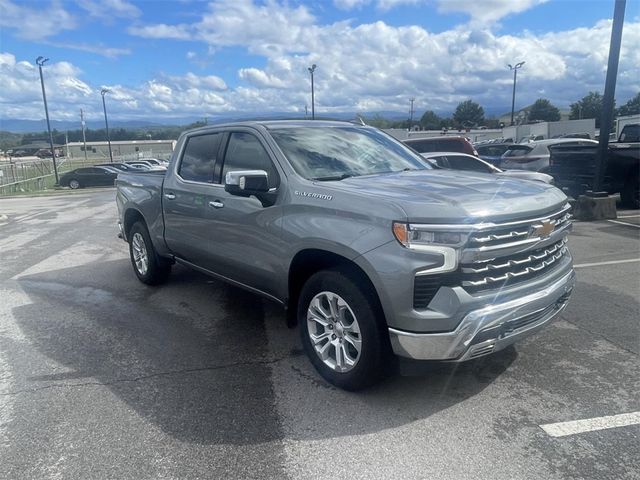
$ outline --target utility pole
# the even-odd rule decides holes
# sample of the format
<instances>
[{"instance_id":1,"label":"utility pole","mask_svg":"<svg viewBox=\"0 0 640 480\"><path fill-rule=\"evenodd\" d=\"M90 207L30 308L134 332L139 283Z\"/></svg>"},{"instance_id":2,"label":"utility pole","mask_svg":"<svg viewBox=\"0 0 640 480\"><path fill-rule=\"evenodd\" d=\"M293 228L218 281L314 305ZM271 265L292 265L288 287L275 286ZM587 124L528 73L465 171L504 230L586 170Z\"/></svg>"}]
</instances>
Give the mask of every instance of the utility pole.
<instances>
[{"instance_id":1,"label":"utility pole","mask_svg":"<svg viewBox=\"0 0 640 480\"><path fill-rule=\"evenodd\" d=\"M409 130L411 130L413 125L414 106L415 98L413 97L411 98L410 99L410 113Z\"/></svg>"},{"instance_id":2,"label":"utility pole","mask_svg":"<svg viewBox=\"0 0 640 480\"><path fill-rule=\"evenodd\" d=\"M310 72L311 82L311 102L312 116L312 120L315 120L315 111L314 90L314 73L316 69L316 64L314 64L310 67L308 67L308 71Z\"/></svg>"},{"instance_id":3,"label":"utility pole","mask_svg":"<svg viewBox=\"0 0 640 480\"><path fill-rule=\"evenodd\" d=\"M36 60L37 66L38 64L41 83L47 125L49 137L49 141L51 150L56 185L59 181L55 152L50 124L47 101L46 96L45 87L43 79L43 75L42 66L50 59L39 56Z\"/></svg>"},{"instance_id":4,"label":"utility pole","mask_svg":"<svg viewBox=\"0 0 640 480\"><path fill-rule=\"evenodd\" d=\"M602 192L604 175L606 164L609 136L614 113L614 99L619 60L625 10L626 4L626 0L616 0L615 3L609 53L606 79L603 102L603 108L600 125L600 134L596 157L596 167L592 195L595 196L603 196L607 194Z\"/></svg>"},{"instance_id":5,"label":"utility pole","mask_svg":"<svg viewBox=\"0 0 640 480\"><path fill-rule=\"evenodd\" d=\"M511 119L511 126L515 125L514 124L515 97L516 89L517 70L521 68L521 67L527 62L523 61L518 63L513 66L510 64L508 64L509 69L513 71L514 75L513 84L512 98Z\"/></svg>"},{"instance_id":6,"label":"utility pole","mask_svg":"<svg viewBox=\"0 0 640 480\"><path fill-rule=\"evenodd\" d=\"M85 163L88 163L87 152L86 140L85 129L85 122L84 118L83 111L81 108L80 110L81 126L82 130L83 144L84 153Z\"/></svg>"},{"instance_id":7,"label":"utility pole","mask_svg":"<svg viewBox=\"0 0 640 480\"><path fill-rule=\"evenodd\" d=\"M110 162L113 163L113 159L112 150L109 131L107 115L105 99L105 95L110 91L104 87L101 91L102 99L104 114L107 138L110 158Z\"/></svg>"}]
</instances>

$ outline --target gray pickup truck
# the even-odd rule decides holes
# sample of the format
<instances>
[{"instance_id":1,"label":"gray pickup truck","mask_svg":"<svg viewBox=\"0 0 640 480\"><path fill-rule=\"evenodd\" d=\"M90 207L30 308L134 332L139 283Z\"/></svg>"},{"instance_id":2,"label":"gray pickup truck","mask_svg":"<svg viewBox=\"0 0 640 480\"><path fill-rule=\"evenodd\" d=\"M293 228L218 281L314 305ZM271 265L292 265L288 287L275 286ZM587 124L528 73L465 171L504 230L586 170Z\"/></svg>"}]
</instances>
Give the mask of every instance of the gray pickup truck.
<instances>
[{"instance_id":1,"label":"gray pickup truck","mask_svg":"<svg viewBox=\"0 0 640 480\"><path fill-rule=\"evenodd\" d=\"M174 261L264 296L284 306L290 325L299 325L303 346L313 365L325 379L338 387L355 390L376 382L388 369L395 355L420 360L465 361L495 352L540 329L564 309L576 280L566 242L571 226L568 200L560 190L545 183L429 168L415 152L375 128L340 122L308 121L264 121L211 126L183 133L166 172L121 173L116 181L121 237L128 242L134 272L145 284L158 284L166 280Z\"/></svg>"}]
</instances>

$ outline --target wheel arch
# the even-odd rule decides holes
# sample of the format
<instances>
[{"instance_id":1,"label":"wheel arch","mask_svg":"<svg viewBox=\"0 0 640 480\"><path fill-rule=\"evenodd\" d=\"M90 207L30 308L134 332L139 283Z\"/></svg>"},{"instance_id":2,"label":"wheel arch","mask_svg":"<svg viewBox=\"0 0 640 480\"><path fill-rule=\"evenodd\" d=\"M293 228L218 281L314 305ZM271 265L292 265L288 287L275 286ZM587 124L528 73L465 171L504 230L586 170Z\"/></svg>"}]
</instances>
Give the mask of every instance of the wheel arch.
<instances>
[{"instance_id":1,"label":"wheel arch","mask_svg":"<svg viewBox=\"0 0 640 480\"><path fill-rule=\"evenodd\" d=\"M290 263L288 275L287 323L291 328L297 324L297 304L303 285L314 273L323 270L340 267L346 269L361 279L375 296L376 306L384 316L380 292L371 276L375 276L372 267L361 257L350 258L332 251L320 248L306 248L297 252Z\"/></svg>"},{"instance_id":2,"label":"wheel arch","mask_svg":"<svg viewBox=\"0 0 640 480\"><path fill-rule=\"evenodd\" d=\"M130 208L125 211L123 218L123 228L125 240L129 241L129 233L132 227L136 222L140 221L148 228L147 223L144 217L140 211L134 208Z\"/></svg>"}]
</instances>

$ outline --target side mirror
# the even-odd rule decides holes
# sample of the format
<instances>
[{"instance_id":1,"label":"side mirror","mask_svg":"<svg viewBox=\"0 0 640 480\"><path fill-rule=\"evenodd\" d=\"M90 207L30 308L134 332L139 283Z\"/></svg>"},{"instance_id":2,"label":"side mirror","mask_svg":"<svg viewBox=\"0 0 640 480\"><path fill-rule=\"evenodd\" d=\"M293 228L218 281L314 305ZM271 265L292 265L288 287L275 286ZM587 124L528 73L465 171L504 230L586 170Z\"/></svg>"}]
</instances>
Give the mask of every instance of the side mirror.
<instances>
[{"instance_id":1,"label":"side mirror","mask_svg":"<svg viewBox=\"0 0 640 480\"><path fill-rule=\"evenodd\" d=\"M262 170L245 170L243 171L232 171L227 173L225 177L225 191L233 195L244 196L258 195L268 193L269 189L268 175L266 171Z\"/></svg>"}]
</instances>

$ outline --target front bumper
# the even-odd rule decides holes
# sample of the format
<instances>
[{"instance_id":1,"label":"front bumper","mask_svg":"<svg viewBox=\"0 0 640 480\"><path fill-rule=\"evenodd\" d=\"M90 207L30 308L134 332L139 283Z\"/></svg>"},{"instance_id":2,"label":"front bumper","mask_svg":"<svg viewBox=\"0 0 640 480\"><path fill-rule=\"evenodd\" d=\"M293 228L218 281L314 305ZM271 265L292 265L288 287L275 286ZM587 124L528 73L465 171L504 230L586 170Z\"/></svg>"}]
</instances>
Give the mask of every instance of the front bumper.
<instances>
[{"instance_id":1,"label":"front bumper","mask_svg":"<svg viewBox=\"0 0 640 480\"><path fill-rule=\"evenodd\" d=\"M390 339L394 353L399 356L419 360L434 360L465 361L498 351L536 332L558 315L565 307L575 283L575 272L570 272L543 289L516 299L488 306L469 312L454 331L433 333L415 333L389 328Z\"/></svg>"}]
</instances>

